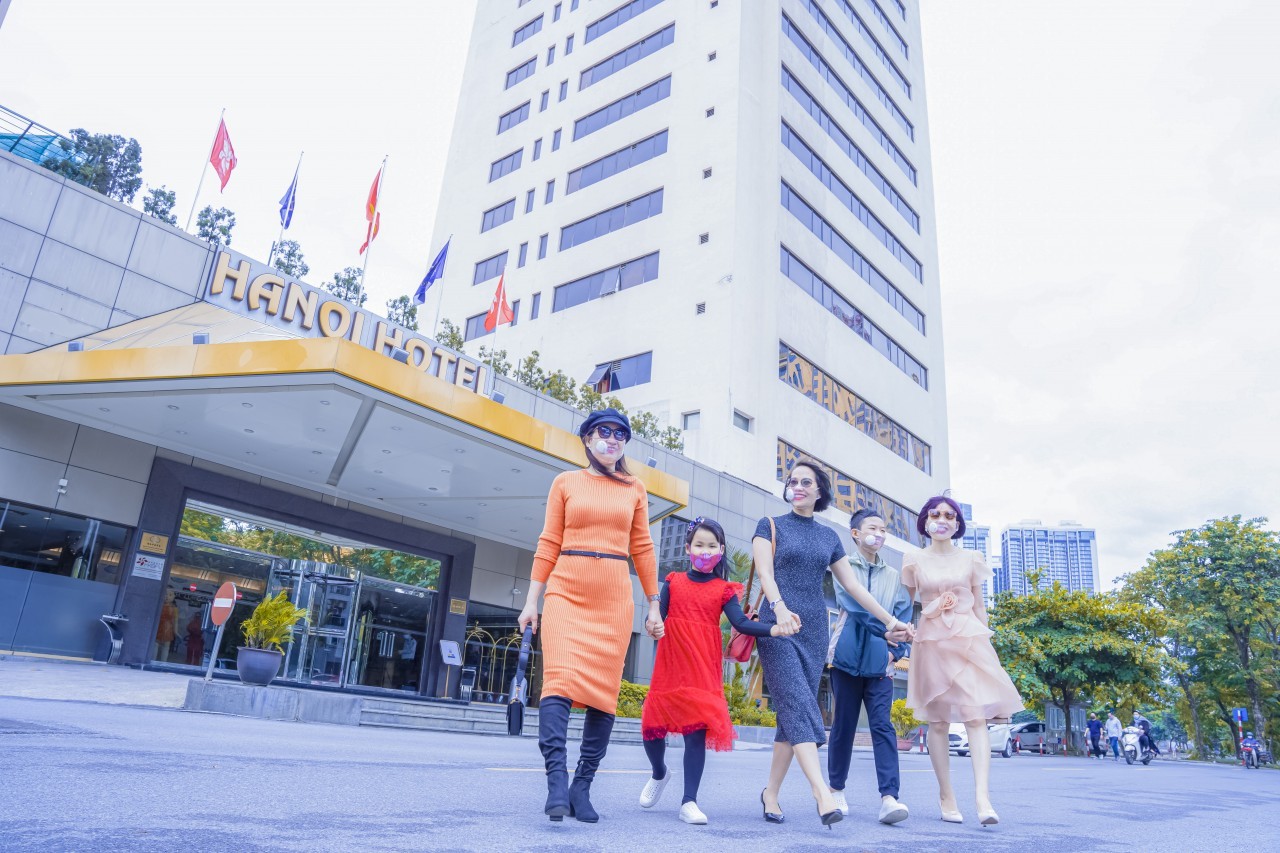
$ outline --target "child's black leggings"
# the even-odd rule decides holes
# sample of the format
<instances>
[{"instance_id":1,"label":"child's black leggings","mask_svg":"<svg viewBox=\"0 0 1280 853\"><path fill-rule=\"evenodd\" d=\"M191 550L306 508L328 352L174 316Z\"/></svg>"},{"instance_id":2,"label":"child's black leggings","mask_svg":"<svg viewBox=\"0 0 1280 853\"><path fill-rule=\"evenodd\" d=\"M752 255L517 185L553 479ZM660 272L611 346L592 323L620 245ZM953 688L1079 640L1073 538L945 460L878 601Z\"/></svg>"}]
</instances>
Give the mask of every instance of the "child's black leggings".
<instances>
[{"instance_id":1,"label":"child's black leggings","mask_svg":"<svg viewBox=\"0 0 1280 853\"><path fill-rule=\"evenodd\" d=\"M684 778L684 794L682 803L695 802L705 764L706 730L699 730L684 735L684 756L683 760ZM658 779L664 778L667 771L664 759L666 748L665 737L643 741L644 748L653 768L653 778Z\"/></svg>"}]
</instances>

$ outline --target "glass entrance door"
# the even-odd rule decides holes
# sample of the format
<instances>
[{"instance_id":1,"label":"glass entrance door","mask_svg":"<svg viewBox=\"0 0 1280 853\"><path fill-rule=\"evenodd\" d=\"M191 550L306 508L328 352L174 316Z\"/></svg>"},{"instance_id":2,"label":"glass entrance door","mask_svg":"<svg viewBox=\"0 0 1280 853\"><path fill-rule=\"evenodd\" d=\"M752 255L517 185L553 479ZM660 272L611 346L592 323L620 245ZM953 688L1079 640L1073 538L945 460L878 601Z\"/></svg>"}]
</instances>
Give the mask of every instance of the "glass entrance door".
<instances>
[{"instance_id":1,"label":"glass entrance door","mask_svg":"<svg viewBox=\"0 0 1280 853\"><path fill-rule=\"evenodd\" d=\"M350 660L347 669L347 684L416 693L420 693L424 682L427 645L438 596L437 591L363 575L360 580Z\"/></svg>"},{"instance_id":2,"label":"glass entrance door","mask_svg":"<svg viewBox=\"0 0 1280 853\"><path fill-rule=\"evenodd\" d=\"M307 620L294 628L293 639L288 648L281 678L292 681L341 687L345 684L347 655L352 627L353 602L358 581L351 570L343 566L306 560L293 560L273 572L270 595L282 590L300 607L307 611Z\"/></svg>"}]
</instances>

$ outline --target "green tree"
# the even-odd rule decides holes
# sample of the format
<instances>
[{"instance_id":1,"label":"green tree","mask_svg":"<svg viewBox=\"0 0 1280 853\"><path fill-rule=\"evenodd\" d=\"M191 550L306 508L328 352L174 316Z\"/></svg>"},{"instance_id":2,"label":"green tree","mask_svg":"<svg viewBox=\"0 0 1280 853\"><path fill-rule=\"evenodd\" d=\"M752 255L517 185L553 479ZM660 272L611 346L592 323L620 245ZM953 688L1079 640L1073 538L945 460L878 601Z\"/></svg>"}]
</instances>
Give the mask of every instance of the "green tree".
<instances>
[{"instance_id":1,"label":"green tree","mask_svg":"<svg viewBox=\"0 0 1280 853\"><path fill-rule=\"evenodd\" d=\"M1022 597L1005 592L997 596L990 617L994 646L1027 705L1049 700L1063 709L1066 720L1066 743L1071 743L1071 711L1089 687L1119 685L1149 700L1159 693L1164 653L1157 641L1165 627L1159 612L1111 593L1068 592L1058 581L1046 589L1040 588L1038 571L1028 574L1029 585L1036 591Z\"/></svg>"},{"instance_id":2,"label":"green tree","mask_svg":"<svg viewBox=\"0 0 1280 853\"><path fill-rule=\"evenodd\" d=\"M118 201L132 203L141 186L142 150L136 139L108 134L92 134L81 128L71 130L71 141L60 139L57 144L65 156L45 158L43 166Z\"/></svg>"},{"instance_id":3,"label":"green tree","mask_svg":"<svg viewBox=\"0 0 1280 853\"><path fill-rule=\"evenodd\" d=\"M386 317L391 321L414 331L418 331L418 307L408 295L402 295L386 303L387 312Z\"/></svg>"},{"instance_id":4,"label":"green tree","mask_svg":"<svg viewBox=\"0 0 1280 853\"><path fill-rule=\"evenodd\" d=\"M274 246L271 263L275 269L287 275L297 279L303 279L310 271L310 267L305 261L299 242L295 240L283 240Z\"/></svg>"},{"instance_id":5,"label":"green tree","mask_svg":"<svg viewBox=\"0 0 1280 853\"><path fill-rule=\"evenodd\" d=\"M347 267L340 273L335 273L332 281L324 283L322 287L333 295L361 307L366 303L367 295L361 286L362 270L354 267Z\"/></svg>"},{"instance_id":6,"label":"green tree","mask_svg":"<svg viewBox=\"0 0 1280 853\"><path fill-rule=\"evenodd\" d=\"M481 345L477 358L485 364L490 365L495 375L510 376L513 367L508 359L507 349L493 350Z\"/></svg>"},{"instance_id":7,"label":"green tree","mask_svg":"<svg viewBox=\"0 0 1280 853\"><path fill-rule=\"evenodd\" d=\"M212 243L230 247L232 238L232 230L236 223L235 213L224 207L215 209L210 205L202 209L197 215L197 236Z\"/></svg>"},{"instance_id":8,"label":"green tree","mask_svg":"<svg viewBox=\"0 0 1280 853\"><path fill-rule=\"evenodd\" d=\"M465 341L459 328L452 323L449 319L445 318L441 320L440 329L436 337L437 342L456 351L462 351Z\"/></svg>"},{"instance_id":9,"label":"green tree","mask_svg":"<svg viewBox=\"0 0 1280 853\"><path fill-rule=\"evenodd\" d=\"M166 189L163 185L159 187L150 187L148 193L143 202L143 212L170 225L177 226L177 217L172 211L176 204L176 193Z\"/></svg>"}]
</instances>

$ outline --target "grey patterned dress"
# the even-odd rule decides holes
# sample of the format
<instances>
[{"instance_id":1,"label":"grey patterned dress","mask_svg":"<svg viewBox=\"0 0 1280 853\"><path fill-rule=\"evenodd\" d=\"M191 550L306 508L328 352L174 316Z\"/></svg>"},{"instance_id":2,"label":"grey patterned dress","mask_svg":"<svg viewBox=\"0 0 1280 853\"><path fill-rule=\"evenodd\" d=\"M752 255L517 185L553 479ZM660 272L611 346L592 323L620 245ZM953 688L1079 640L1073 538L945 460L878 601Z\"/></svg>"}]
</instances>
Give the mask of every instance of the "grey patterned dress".
<instances>
[{"instance_id":1,"label":"grey patterned dress","mask_svg":"<svg viewBox=\"0 0 1280 853\"><path fill-rule=\"evenodd\" d=\"M774 566L774 576L784 604L803 621L801 631L793 637L762 637L757 642L771 707L777 714L776 742L825 744L826 733L818 702L818 693L829 641L828 613L823 593L824 575L831 564L846 557L839 535L816 520L790 513L774 519L778 538ZM778 620L766 600L761 607L760 623L773 625ZM760 520L753 538L770 539L769 522L767 518Z\"/></svg>"}]
</instances>

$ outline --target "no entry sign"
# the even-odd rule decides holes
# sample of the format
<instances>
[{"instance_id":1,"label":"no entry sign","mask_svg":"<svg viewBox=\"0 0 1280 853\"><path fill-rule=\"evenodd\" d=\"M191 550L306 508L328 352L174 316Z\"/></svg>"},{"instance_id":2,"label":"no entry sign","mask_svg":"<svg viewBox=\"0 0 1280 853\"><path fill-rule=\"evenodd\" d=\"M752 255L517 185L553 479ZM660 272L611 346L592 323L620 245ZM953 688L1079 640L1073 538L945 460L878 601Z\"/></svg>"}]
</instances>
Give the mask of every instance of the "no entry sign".
<instances>
[{"instance_id":1,"label":"no entry sign","mask_svg":"<svg viewBox=\"0 0 1280 853\"><path fill-rule=\"evenodd\" d=\"M215 594L210 613L210 621L217 626L222 626L229 619L237 599L236 585L229 581L221 585Z\"/></svg>"}]
</instances>

